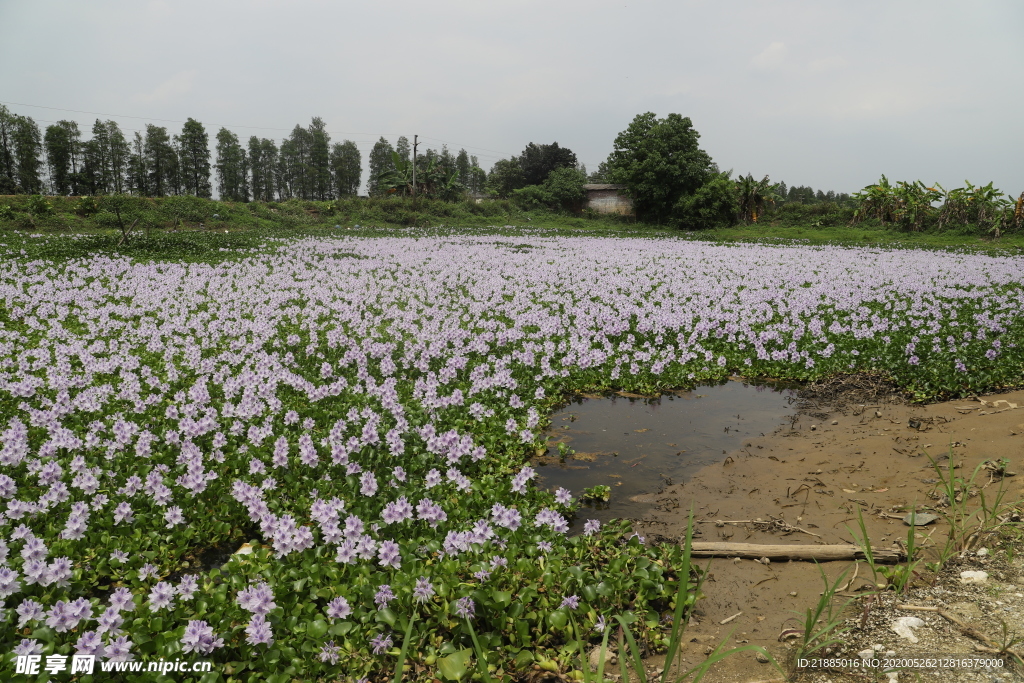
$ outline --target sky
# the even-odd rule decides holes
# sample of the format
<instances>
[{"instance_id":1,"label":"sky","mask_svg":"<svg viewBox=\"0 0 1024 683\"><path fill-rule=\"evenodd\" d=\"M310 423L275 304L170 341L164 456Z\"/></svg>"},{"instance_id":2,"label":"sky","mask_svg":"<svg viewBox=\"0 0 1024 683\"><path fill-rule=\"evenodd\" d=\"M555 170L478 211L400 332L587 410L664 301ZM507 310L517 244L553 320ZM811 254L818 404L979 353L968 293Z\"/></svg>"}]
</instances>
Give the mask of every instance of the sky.
<instances>
[{"instance_id":1,"label":"sky","mask_svg":"<svg viewBox=\"0 0 1024 683\"><path fill-rule=\"evenodd\" d=\"M836 192L853 192L880 179L938 182L947 188L990 182L1016 197L1024 187L1024 3L1019 1L731 0L587 0L453 0L372 2L307 0L0 0L0 104L45 126L62 119L76 120L88 132L97 116L116 120L128 134L152 122L176 133L189 116L203 122L212 140L222 125L246 140L251 134L280 140L295 126L320 115L335 141L354 140L366 161L374 140L418 134L425 147L465 149L488 171L496 160L518 155L529 142L567 146L591 172L613 151L615 138L641 112L689 116L704 148L722 169Z\"/></svg>"}]
</instances>

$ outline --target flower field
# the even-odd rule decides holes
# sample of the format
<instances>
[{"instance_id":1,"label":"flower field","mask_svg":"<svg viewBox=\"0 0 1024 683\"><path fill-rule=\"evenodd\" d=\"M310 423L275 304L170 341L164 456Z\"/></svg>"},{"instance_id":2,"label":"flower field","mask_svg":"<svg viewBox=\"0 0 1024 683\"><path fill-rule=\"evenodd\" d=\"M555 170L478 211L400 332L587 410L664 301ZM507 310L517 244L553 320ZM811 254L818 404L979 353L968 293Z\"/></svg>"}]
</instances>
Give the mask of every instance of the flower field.
<instances>
[{"instance_id":1,"label":"flower field","mask_svg":"<svg viewBox=\"0 0 1024 683\"><path fill-rule=\"evenodd\" d=\"M297 240L208 264L99 257L44 261L8 252L0 280L0 652L12 672L14 654L92 654L109 661L196 657L218 663L203 680L323 680L391 677L403 644L412 671L454 676L470 666L471 624L495 670L509 671L549 656L565 662L579 633L628 610L640 635L661 646L658 612L669 608L680 578L670 569L679 549L644 547L625 525L602 526L576 515L578 491L539 491L526 460L540 445L547 414L566 391L622 388L645 393L733 375L803 379L859 370L888 375L924 400L1021 384L1024 379L1024 258L923 251L711 244L685 240L546 236L540 232L521 236L449 235ZM245 542L255 551L222 559Z\"/></svg>"}]
</instances>

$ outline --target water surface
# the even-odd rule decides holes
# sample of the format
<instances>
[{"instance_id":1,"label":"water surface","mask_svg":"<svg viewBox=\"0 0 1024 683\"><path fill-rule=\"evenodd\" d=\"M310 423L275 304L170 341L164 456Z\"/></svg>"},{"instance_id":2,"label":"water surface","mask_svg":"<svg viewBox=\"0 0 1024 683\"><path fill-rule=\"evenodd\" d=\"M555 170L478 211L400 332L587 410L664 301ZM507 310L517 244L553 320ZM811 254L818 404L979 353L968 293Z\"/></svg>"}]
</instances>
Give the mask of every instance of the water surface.
<instances>
[{"instance_id":1,"label":"water surface","mask_svg":"<svg viewBox=\"0 0 1024 683\"><path fill-rule=\"evenodd\" d=\"M730 381L716 386L702 386L693 391L667 394L657 398L623 397L579 398L553 415L546 454L532 460L539 474L539 486L549 488L565 487L577 497L587 488L602 484L611 487L611 500L605 504L588 504L579 511L573 532L580 530L583 519L640 518L654 500L654 494L671 483L681 483L703 466L723 461L727 454L742 447L750 437L767 434L789 421L796 411L794 389Z\"/></svg>"}]
</instances>

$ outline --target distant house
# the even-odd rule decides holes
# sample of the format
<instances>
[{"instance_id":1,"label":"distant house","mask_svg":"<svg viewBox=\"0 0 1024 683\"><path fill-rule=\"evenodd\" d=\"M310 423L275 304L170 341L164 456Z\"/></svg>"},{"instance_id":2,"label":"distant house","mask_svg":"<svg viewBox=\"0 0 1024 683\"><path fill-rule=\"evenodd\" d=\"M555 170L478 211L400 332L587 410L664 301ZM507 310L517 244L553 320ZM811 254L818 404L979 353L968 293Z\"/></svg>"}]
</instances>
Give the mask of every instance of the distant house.
<instances>
[{"instance_id":1,"label":"distant house","mask_svg":"<svg viewBox=\"0 0 1024 683\"><path fill-rule=\"evenodd\" d=\"M583 187L587 194L586 208L598 213L609 214L632 215L633 210L632 200L621 192L626 188L621 184L585 184Z\"/></svg>"}]
</instances>

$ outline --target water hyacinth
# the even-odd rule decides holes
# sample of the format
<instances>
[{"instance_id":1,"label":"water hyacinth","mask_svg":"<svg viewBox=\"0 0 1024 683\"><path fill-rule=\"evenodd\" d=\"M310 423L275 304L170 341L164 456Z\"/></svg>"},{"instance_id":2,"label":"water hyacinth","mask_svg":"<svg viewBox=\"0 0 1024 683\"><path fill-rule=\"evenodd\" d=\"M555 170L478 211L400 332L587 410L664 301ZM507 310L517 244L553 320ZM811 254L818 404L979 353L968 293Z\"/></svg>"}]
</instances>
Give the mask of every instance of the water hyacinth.
<instances>
[{"instance_id":1,"label":"water hyacinth","mask_svg":"<svg viewBox=\"0 0 1024 683\"><path fill-rule=\"evenodd\" d=\"M368 612L411 605L425 615L441 601L435 591L475 578L492 586L512 575L503 559L560 553L576 503L571 490L540 491L523 456L534 449L546 413L564 389L616 385L650 390L743 373L803 379L829 373L864 370L887 373L923 397L1020 382L1023 259L950 253L816 247L718 246L681 240L558 238L538 233L519 237L521 249L494 235L413 236L280 242L227 263L184 263L101 256L56 263L9 256L0 275L0 392L7 398L0 413L0 599L14 597L19 628L52 627L59 645L99 652L117 662L130 660L135 628L150 642L154 634L125 615L141 604L145 616L165 619L164 630L183 629L182 651L211 656L233 632L231 647L296 644L293 634L270 629L274 610L304 607L328 584L295 586L311 561L336 576L335 586L363 585L367 592L318 601L317 612L353 625L345 639L378 656L392 645ZM181 574L184 550L238 542L242 528L271 550L223 565L221 577ZM333 665L343 660L338 642L318 640L308 657ZM117 585L94 623L86 586ZM0 637L4 650L39 654L42 645L12 632ZM485 619L487 610L467 597L455 602L458 617ZM582 525L588 546L599 543L608 529L591 519ZM217 607L211 593L230 577L233 599ZM442 562L458 567L459 576L433 574ZM215 606L196 619L199 603Z\"/></svg>"}]
</instances>

